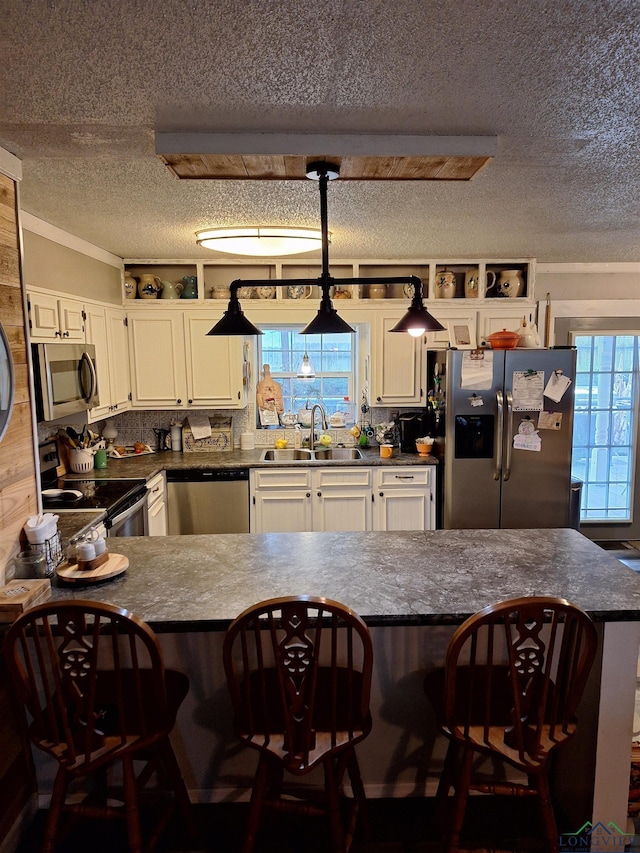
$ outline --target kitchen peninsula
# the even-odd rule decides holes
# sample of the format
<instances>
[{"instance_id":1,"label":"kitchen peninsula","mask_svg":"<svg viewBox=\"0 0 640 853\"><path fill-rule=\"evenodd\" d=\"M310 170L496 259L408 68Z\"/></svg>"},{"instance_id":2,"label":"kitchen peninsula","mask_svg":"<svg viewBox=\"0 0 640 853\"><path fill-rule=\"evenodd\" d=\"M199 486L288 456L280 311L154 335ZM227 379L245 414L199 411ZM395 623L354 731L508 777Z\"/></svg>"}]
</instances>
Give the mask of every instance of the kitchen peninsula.
<instances>
[{"instance_id":1,"label":"kitchen peninsula","mask_svg":"<svg viewBox=\"0 0 640 853\"><path fill-rule=\"evenodd\" d=\"M320 533L196 536L117 539L117 549L131 560L127 574L106 584L82 588L54 586L54 598L92 598L130 609L149 622L160 635L167 664L187 672L192 688L178 719L176 739L182 770L194 800L237 799L249 790L256 758L246 752L238 753L230 725L231 716L221 662L221 641L228 623L247 606L261 599L292 594L321 595L341 601L362 615L371 628L374 642L373 734L359 749L364 780L371 796L400 796L433 794L444 751L421 688L425 671L443 663L446 645L455 627L468 615L490 603L513 596L546 594L566 597L584 608L596 621L601 639L600 652L580 714L579 734L562 756L554 784L570 825L562 828L576 831L588 818L625 827L629 760L640 621L640 577L574 530L463 530L396 533ZM40 791L47 791L46 772L40 767ZM571 762L571 771L563 772L564 762Z\"/></svg>"}]
</instances>

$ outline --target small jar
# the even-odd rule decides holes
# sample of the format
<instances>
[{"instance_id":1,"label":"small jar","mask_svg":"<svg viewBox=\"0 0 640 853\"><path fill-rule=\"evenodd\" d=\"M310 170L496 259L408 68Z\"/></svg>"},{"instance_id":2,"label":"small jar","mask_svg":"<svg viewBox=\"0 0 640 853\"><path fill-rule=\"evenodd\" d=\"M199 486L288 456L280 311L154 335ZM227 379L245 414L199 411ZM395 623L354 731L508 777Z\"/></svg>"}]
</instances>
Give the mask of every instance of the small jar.
<instances>
[{"instance_id":1,"label":"small jar","mask_svg":"<svg viewBox=\"0 0 640 853\"><path fill-rule=\"evenodd\" d=\"M385 284L373 284L368 286L368 295L369 299L379 299L386 298L387 292Z\"/></svg>"}]
</instances>

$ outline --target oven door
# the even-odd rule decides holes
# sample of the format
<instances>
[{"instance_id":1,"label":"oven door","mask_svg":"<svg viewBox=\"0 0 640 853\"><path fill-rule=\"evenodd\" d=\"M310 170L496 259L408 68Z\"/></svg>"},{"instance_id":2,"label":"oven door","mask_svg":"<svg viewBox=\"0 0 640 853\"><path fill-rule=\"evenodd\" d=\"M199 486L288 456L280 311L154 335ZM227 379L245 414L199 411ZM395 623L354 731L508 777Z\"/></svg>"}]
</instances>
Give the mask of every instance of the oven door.
<instances>
[{"instance_id":1,"label":"oven door","mask_svg":"<svg viewBox=\"0 0 640 853\"><path fill-rule=\"evenodd\" d=\"M142 536L147 535L147 493L145 488L144 493L135 497L129 505L118 507L113 515L108 515L105 521L108 537L119 537Z\"/></svg>"}]
</instances>

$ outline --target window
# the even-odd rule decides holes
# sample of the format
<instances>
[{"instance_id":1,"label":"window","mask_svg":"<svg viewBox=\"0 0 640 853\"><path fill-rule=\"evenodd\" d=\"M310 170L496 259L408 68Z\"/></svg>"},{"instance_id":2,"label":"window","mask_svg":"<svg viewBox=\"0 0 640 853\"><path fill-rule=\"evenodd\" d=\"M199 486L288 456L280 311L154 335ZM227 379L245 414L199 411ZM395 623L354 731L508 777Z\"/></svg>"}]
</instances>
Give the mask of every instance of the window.
<instances>
[{"instance_id":1,"label":"window","mask_svg":"<svg viewBox=\"0 0 640 853\"><path fill-rule=\"evenodd\" d=\"M259 370L265 364L269 364L272 377L282 385L284 410L295 413L300 409L318 403L322 404L328 417L335 412L346 412L350 421L354 417L355 359L355 336L348 334L320 335L299 335L299 327L282 325L263 328L263 335L258 338ZM316 378L311 380L296 378L297 370L306 351L316 372Z\"/></svg>"},{"instance_id":2,"label":"window","mask_svg":"<svg viewBox=\"0 0 640 853\"><path fill-rule=\"evenodd\" d=\"M631 522L633 518L633 494L637 424L637 407L638 335L609 333L595 334L573 334L573 342L577 349L572 475L582 480L581 521Z\"/></svg>"}]
</instances>

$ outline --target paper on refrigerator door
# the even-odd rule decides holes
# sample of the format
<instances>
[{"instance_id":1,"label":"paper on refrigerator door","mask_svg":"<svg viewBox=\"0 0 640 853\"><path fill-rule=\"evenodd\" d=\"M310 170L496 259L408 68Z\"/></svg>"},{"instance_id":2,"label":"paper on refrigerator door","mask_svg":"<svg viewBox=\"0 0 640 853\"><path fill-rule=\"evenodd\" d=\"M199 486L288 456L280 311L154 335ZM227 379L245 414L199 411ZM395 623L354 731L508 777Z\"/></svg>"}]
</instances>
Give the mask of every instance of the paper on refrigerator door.
<instances>
[{"instance_id":1,"label":"paper on refrigerator door","mask_svg":"<svg viewBox=\"0 0 640 853\"><path fill-rule=\"evenodd\" d=\"M555 370L552 374L544 390L544 395L548 398L555 402L559 402L568 388L571 384L571 380L563 374L561 370Z\"/></svg>"},{"instance_id":2,"label":"paper on refrigerator door","mask_svg":"<svg viewBox=\"0 0 640 853\"><path fill-rule=\"evenodd\" d=\"M461 369L461 389L490 390L493 383L493 353L489 351L479 350L463 351Z\"/></svg>"}]
</instances>

